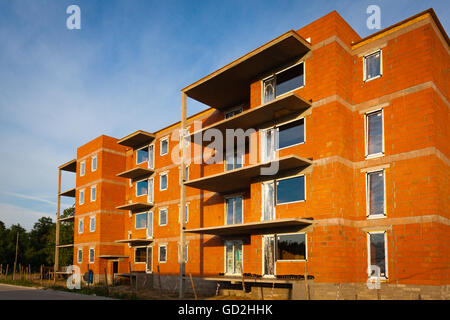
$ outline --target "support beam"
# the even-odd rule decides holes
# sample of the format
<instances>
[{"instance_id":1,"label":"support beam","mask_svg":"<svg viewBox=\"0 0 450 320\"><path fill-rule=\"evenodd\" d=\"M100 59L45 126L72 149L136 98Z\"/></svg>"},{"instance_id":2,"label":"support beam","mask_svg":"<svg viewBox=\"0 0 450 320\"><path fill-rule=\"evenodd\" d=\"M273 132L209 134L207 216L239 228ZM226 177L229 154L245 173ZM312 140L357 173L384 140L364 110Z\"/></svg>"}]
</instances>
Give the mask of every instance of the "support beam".
<instances>
[{"instance_id":1,"label":"support beam","mask_svg":"<svg viewBox=\"0 0 450 320\"><path fill-rule=\"evenodd\" d=\"M57 204L57 213L56 222L55 243L55 254L54 269L55 273L59 268L59 251L60 221L60 208L61 188L61 169L58 169L58 183Z\"/></svg>"},{"instance_id":2,"label":"support beam","mask_svg":"<svg viewBox=\"0 0 450 320\"><path fill-rule=\"evenodd\" d=\"M186 169L185 160L185 144L184 142L187 113L187 98L186 94L182 91L181 98L181 128L180 133L181 155L181 172L180 195L180 218L180 239L179 243L180 249L180 254L179 261L180 265L179 286L179 298L184 298L184 290L185 262L184 256L185 246L185 235L184 231L185 225L186 195L185 186L185 173Z\"/></svg>"}]
</instances>

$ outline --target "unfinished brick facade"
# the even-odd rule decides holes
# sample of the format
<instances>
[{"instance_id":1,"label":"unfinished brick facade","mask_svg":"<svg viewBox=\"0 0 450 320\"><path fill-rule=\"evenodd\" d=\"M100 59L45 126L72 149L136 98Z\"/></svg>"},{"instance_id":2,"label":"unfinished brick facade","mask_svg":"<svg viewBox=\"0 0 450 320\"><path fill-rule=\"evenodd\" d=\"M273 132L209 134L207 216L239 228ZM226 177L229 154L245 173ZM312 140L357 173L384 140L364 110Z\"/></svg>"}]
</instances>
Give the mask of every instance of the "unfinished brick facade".
<instances>
[{"instance_id":1,"label":"unfinished brick facade","mask_svg":"<svg viewBox=\"0 0 450 320\"><path fill-rule=\"evenodd\" d=\"M361 288L366 282L369 257L368 232L385 232L386 273L383 286L435 286L441 297L448 297L441 291L450 284L449 161L449 39L432 10L428 10L362 40L335 10L295 32L305 42L308 50L294 62L302 62L304 67L304 85L292 92L309 104L307 108L260 124L255 128L259 162L261 162L261 129L296 119L304 119L305 142L278 150L280 158L295 155L313 162L300 170L281 172L280 177L305 176L305 200L275 206L275 220L295 218L310 219L311 223L302 226L294 232L306 233L306 259L274 262L274 276L263 277L263 234L279 234L271 230L233 235L242 241L242 273L261 276L260 281L272 284L283 275L307 275L314 279L316 298L327 297L325 285L343 284ZM96 275L113 272L112 261L118 261L116 273L144 272L166 276L179 275L179 248L180 166L172 162L171 153L179 144L170 137L181 128L179 122L146 136L147 141L126 147L117 143L134 137L119 139L102 136L77 149L77 162L74 261L85 272L87 268L89 248L95 248L95 262L90 265ZM243 224L260 222L262 218L262 179L254 178L247 188L225 193L195 187L190 182L224 172L224 163L202 164L189 163L186 193L188 219L186 226L187 260L185 272L199 279L223 277L226 282L225 240L234 238L188 230L224 226L226 217L225 198L231 194L243 194ZM147 195L136 196L136 181L153 177L153 201L143 211L153 214L151 237L146 228L136 230L136 212L118 209L122 205L148 202ZM366 115L375 110L382 110L383 155L368 158L366 150ZM367 174L383 171L385 217L368 217ZM293 61L286 61L276 68L257 74L248 85L248 100L244 102L242 115L263 105L263 79L291 65ZM124 179L116 175L137 168L149 168L149 161L136 164L137 149L154 145L154 166L148 174L134 179ZM217 124L224 119L226 109L213 107L186 119L190 134L194 133L194 121L201 121L204 127ZM381 76L365 82L363 69L365 56L381 49ZM151 247L151 263L135 262L135 247ZM161 156L161 141L169 137L168 154ZM168 189L161 190L161 174L168 172ZM89 188L97 184L97 200L91 203ZM93 214L96 218L95 232L89 232L89 218ZM160 210L167 210L167 223L160 226ZM91 158L97 154L98 169L91 173ZM160 246L166 246L166 261L160 261ZM79 191L86 189L84 205L79 203ZM77 263L77 248L83 248L82 263ZM78 233L79 219L84 219L84 233ZM85 176L80 176L81 161L86 163ZM182 90L187 96L197 83ZM249 154L245 153L244 168L250 164ZM198 81L213 81L216 76L212 75ZM364 289L356 289L347 294L351 297ZM117 241L138 239L134 242L117 243ZM191 156L194 157L194 144L191 140Z\"/></svg>"}]
</instances>

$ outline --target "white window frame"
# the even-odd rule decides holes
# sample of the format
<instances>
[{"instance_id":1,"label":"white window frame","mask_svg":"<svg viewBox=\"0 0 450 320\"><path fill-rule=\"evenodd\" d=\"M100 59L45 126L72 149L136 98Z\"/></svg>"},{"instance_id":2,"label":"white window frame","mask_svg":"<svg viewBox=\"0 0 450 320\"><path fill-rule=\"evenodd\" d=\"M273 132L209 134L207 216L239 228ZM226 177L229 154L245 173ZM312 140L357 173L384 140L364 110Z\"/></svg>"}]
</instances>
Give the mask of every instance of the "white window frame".
<instances>
[{"instance_id":1,"label":"white window frame","mask_svg":"<svg viewBox=\"0 0 450 320\"><path fill-rule=\"evenodd\" d=\"M292 232L294 233L289 233L275 234L275 250L278 250L278 246L277 244L278 240L277 237L280 236L289 235L300 234L304 234L305 236L305 259L295 260L277 260L276 255L277 257L277 251L275 251L275 262L303 262L308 261L308 245L307 232Z\"/></svg>"},{"instance_id":2,"label":"white window frame","mask_svg":"<svg viewBox=\"0 0 450 320\"><path fill-rule=\"evenodd\" d=\"M236 239L238 240L225 240L224 243L224 274L227 275L242 275L244 272L244 241L242 240ZM240 242L241 244L242 252L241 269L241 273L228 273L226 272L227 268L227 263L226 246L226 242ZM234 250L234 244L233 246L233 252ZM235 257L234 253L233 256Z\"/></svg>"},{"instance_id":3,"label":"white window frame","mask_svg":"<svg viewBox=\"0 0 450 320\"><path fill-rule=\"evenodd\" d=\"M384 108L380 108L373 110L369 111L364 114L364 121L365 143L365 158L368 159L374 158L381 157L385 155L385 136L384 115ZM379 112L381 111L382 131L382 151L377 153L371 154L368 153L368 142L369 134L368 130L369 130L368 120L370 115Z\"/></svg>"},{"instance_id":4,"label":"white window frame","mask_svg":"<svg viewBox=\"0 0 450 320\"><path fill-rule=\"evenodd\" d=\"M148 202L153 204L154 202L154 178L152 177L148 179L147 184L147 200ZM150 188L150 180L151 182L151 190L149 190ZM150 201L150 197L151 195L151 199Z\"/></svg>"},{"instance_id":5,"label":"white window frame","mask_svg":"<svg viewBox=\"0 0 450 320\"><path fill-rule=\"evenodd\" d=\"M135 221L134 226L135 230L139 230L146 229L147 227L148 219L148 212L139 212L141 213L137 213L133 216L135 216ZM144 227L140 227L138 228L136 224L137 222L137 217L138 215L142 215L145 214L147 215L146 218L146 226Z\"/></svg>"},{"instance_id":6,"label":"white window frame","mask_svg":"<svg viewBox=\"0 0 450 320\"><path fill-rule=\"evenodd\" d=\"M302 117L279 124L275 127L276 132L277 131L275 136L276 142L275 140L276 147L276 151L284 150L285 149L300 145L305 144L306 140L306 117ZM279 146L279 128L283 126L291 123L297 121L302 120L303 118L303 125L304 129L303 133L304 137L304 141L288 146L281 148Z\"/></svg>"},{"instance_id":7,"label":"white window frame","mask_svg":"<svg viewBox=\"0 0 450 320\"><path fill-rule=\"evenodd\" d=\"M261 80L261 104L265 104L284 96L292 92L305 87L306 85L306 62L305 60L301 60L292 65L287 67L268 76L262 79ZM274 99L269 101L265 102L264 97L264 82L269 79L275 76L276 78L276 75L296 66L303 63L303 85L284 93L280 95L276 95L276 82L275 84L274 91L275 89L275 94Z\"/></svg>"},{"instance_id":8,"label":"white window frame","mask_svg":"<svg viewBox=\"0 0 450 320\"><path fill-rule=\"evenodd\" d=\"M85 189L80 189L79 192L79 205L83 205L85 202Z\"/></svg>"},{"instance_id":9,"label":"white window frame","mask_svg":"<svg viewBox=\"0 0 450 320\"><path fill-rule=\"evenodd\" d=\"M85 175L86 169L86 167L85 160L84 160L80 162L80 177Z\"/></svg>"},{"instance_id":10,"label":"white window frame","mask_svg":"<svg viewBox=\"0 0 450 320\"><path fill-rule=\"evenodd\" d=\"M363 55L363 80L365 83L379 78L383 75L383 60L382 49L380 48ZM367 79L366 68L366 58L378 52L379 52L380 52L380 75L374 77L370 79Z\"/></svg>"},{"instance_id":11,"label":"white window frame","mask_svg":"<svg viewBox=\"0 0 450 320\"><path fill-rule=\"evenodd\" d=\"M165 137L160 139L160 156L163 156L168 154L169 152L169 137L167 136ZM162 152L162 145L165 140L167 143L167 152L165 153Z\"/></svg>"},{"instance_id":12,"label":"white window frame","mask_svg":"<svg viewBox=\"0 0 450 320\"><path fill-rule=\"evenodd\" d=\"M95 202L97 197L97 185L94 185L90 187L90 202ZM92 197L93 193L93 190L95 190L95 197Z\"/></svg>"},{"instance_id":13,"label":"white window frame","mask_svg":"<svg viewBox=\"0 0 450 320\"><path fill-rule=\"evenodd\" d=\"M147 162L149 163L149 157L150 159L149 155L150 151L149 149L149 145L146 146L141 148L140 148L136 150L136 165L137 165ZM147 149L148 155L148 160L146 161L138 162L138 152L141 150L145 150L143 149Z\"/></svg>"},{"instance_id":14,"label":"white window frame","mask_svg":"<svg viewBox=\"0 0 450 320\"><path fill-rule=\"evenodd\" d=\"M367 219L375 219L386 218L387 216L386 194L386 171L383 167L382 169L378 169L367 171L365 174L366 197L366 215ZM383 214L378 214L370 215L370 197L369 178L370 174L377 173L381 172L384 173L383 174L383 185L384 183L383 190L384 191L383 198L384 196Z\"/></svg>"},{"instance_id":15,"label":"white window frame","mask_svg":"<svg viewBox=\"0 0 450 320\"><path fill-rule=\"evenodd\" d=\"M158 225L161 226L167 226L168 222L168 207L161 207L163 208L159 208L158 213ZM166 213L166 222L165 224L161 224L161 211L165 211Z\"/></svg>"},{"instance_id":16,"label":"white window frame","mask_svg":"<svg viewBox=\"0 0 450 320\"><path fill-rule=\"evenodd\" d=\"M150 169L154 169L155 167L155 144L153 143L151 143L148 147L149 158L148 163L148 168ZM150 151L152 148L153 156L151 162L150 160Z\"/></svg>"},{"instance_id":17,"label":"white window frame","mask_svg":"<svg viewBox=\"0 0 450 320\"><path fill-rule=\"evenodd\" d=\"M95 263L95 247L91 247L90 249L89 247L89 256L88 258L89 264ZM91 259L91 249L94 253L93 256L94 256L92 261Z\"/></svg>"},{"instance_id":18,"label":"white window frame","mask_svg":"<svg viewBox=\"0 0 450 320\"><path fill-rule=\"evenodd\" d=\"M293 176L285 177L277 179L274 180L274 189L275 203L275 207L277 206L289 204L296 203L306 202L307 197L306 180L306 175L304 174L299 174ZM299 177L302 176L304 177L304 200L299 200L288 202L278 203L277 201L277 197L278 191L277 189L279 180L280 181Z\"/></svg>"},{"instance_id":19,"label":"white window frame","mask_svg":"<svg viewBox=\"0 0 450 320\"><path fill-rule=\"evenodd\" d=\"M168 190L168 186L169 182L168 172L167 171L165 172L161 172L159 175L160 179L159 180L159 190L162 191ZM162 189L162 177L165 176L167 177L167 184L165 189Z\"/></svg>"},{"instance_id":20,"label":"white window frame","mask_svg":"<svg viewBox=\"0 0 450 320\"><path fill-rule=\"evenodd\" d=\"M134 247L134 264L146 264L147 262L147 247L145 246L136 246L138 247ZM144 248L146 252L146 258L144 262L137 262L136 259L136 250L139 248Z\"/></svg>"},{"instance_id":21,"label":"white window frame","mask_svg":"<svg viewBox=\"0 0 450 320\"><path fill-rule=\"evenodd\" d=\"M83 262L83 250L82 248L78 248L77 251L77 263L80 264Z\"/></svg>"},{"instance_id":22,"label":"white window frame","mask_svg":"<svg viewBox=\"0 0 450 320\"><path fill-rule=\"evenodd\" d=\"M91 157L91 172L95 172L97 169L98 163L98 159L97 155L95 155ZM94 167L94 158L95 160L95 170Z\"/></svg>"},{"instance_id":23,"label":"white window frame","mask_svg":"<svg viewBox=\"0 0 450 320\"><path fill-rule=\"evenodd\" d=\"M168 245L166 244L160 244L158 247L158 262L161 263L166 263L168 259L168 251L167 249ZM161 251L160 251L162 247L164 247L166 252L165 259L165 261L161 261Z\"/></svg>"},{"instance_id":24,"label":"white window frame","mask_svg":"<svg viewBox=\"0 0 450 320\"><path fill-rule=\"evenodd\" d=\"M388 269L388 255L387 234L387 230L382 230L378 231L373 231L367 232L367 264L368 269L371 265L371 260L370 262L371 257L370 244L370 235L373 234L384 234L385 264L385 276L381 276L380 279L383 280L387 280L389 276ZM375 277L370 276L369 279L374 279Z\"/></svg>"},{"instance_id":25,"label":"white window frame","mask_svg":"<svg viewBox=\"0 0 450 320\"><path fill-rule=\"evenodd\" d=\"M242 193L235 193L237 194L233 194L224 196L224 225L228 225L227 222L227 216L228 212L227 207L227 199L239 197L241 197L242 201L242 222L239 224L244 224L245 222L244 216L245 218L244 211L244 194ZM235 225L234 223L230 225Z\"/></svg>"},{"instance_id":26,"label":"white window frame","mask_svg":"<svg viewBox=\"0 0 450 320\"><path fill-rule=\"evenodd\" d=\"M91 232L95 232L96 226L96 216L94 215L95 216L90 216L89 221L89 231ZM92 226L94 226L93 230L92 227ZM91 222L94 221L94 223Z\"/></svg>"},{"instance_id":27,"label":"white window frame","mask_svg":"<svg viewBox=\"0 0 450 320\"><path fill-rule=\"evenodd\" d=\"M149 191L148 184L148 179L146 178L147 179L142 179L135 182L135 187L136 185L135 190L136 188L135 193L136 197L148 196ZM138 195L138 183L143 181L147 181L147 189L146 193Z\"/></svg>"},{"instance_id":28,"label":"white window frame","mask_svg":"<svg viewBox=\"0 0 450 320\"><path fill-rule=\"evenodd\" d=\"M79 217L78 224L78 234L82 234L84 231L84 217L80 218ZM80 222L81 224L81 229L80 226Z\"/></svg>"}]
</instances>

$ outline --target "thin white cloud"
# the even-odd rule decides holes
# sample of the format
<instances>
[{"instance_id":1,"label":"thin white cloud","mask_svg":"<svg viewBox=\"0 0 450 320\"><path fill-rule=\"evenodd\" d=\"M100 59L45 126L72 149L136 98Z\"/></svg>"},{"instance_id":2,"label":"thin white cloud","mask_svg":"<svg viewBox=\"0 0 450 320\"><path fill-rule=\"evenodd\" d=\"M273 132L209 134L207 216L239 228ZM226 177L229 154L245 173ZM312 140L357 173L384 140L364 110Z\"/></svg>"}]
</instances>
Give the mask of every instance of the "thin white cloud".
<instances>
[{"instance_id":1,"label":"thin white cloud","mask_svg":"<svg viewBox=\"0 0 450 320\"><path fill-rule=\"evenodd\" d=\"M20 223L21 226L28 230L32 229L33 225L42 217L50 217L55 220L56 215L43 212L36 211L5 203L0 203L0 221L4 222L8 228L11 224L16 224Z\"/></svg>"}]
</instances>

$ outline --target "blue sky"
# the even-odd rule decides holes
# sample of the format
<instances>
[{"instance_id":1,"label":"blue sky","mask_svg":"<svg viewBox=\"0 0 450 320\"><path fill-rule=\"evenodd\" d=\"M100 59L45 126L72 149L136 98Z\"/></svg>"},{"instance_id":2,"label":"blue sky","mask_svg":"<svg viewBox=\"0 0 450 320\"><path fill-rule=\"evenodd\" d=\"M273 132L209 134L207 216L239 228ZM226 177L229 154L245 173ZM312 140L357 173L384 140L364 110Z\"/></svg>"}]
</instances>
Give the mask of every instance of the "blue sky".
<instances>
[{"instance_id":1,"label":"blue sky","mask_svg":"<svg viewBox=\"0 0 450 320\"><path fill-rule=\"evenodd\" d=\"M336 9L362 37L375 32L366 28L366 8L372 4L380 5L382 29L430 7L434 8L445 29L449 31L450 7L447 1L349 1L253 1L249 0L231 1L210 1L70 0L17 0L11 1L1 0L0 5L0 151L0 220L8 224L19 223L29 229L42 216L56 217L57 166L75 157L77 147L102 134L120 138L138 129L154 131L180 119L180 89L290 29L297 29ZM76 3L81 9L81 30L67 30L66 25L66 7ZM206 107L189 99L187 112L192 115ZM74 177L67 173L63 178L63 189L74 187ZM64 207L70 206L74 202L70 198L62 200Z\"/></svg>"}]
</instances>

